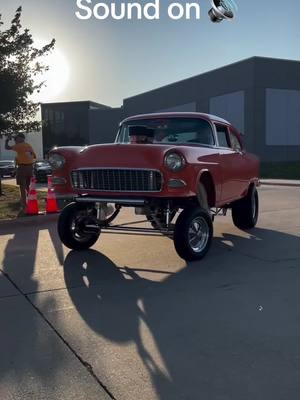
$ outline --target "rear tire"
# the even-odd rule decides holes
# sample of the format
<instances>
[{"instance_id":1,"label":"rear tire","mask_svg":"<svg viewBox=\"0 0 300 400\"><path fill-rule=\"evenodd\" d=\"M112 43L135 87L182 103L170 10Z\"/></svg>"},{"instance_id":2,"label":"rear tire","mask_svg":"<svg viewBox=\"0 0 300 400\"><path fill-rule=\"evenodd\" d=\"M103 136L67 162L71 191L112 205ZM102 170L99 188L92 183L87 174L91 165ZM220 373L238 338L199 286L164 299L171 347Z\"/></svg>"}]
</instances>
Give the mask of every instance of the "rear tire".
<instances>
[{"instance_id":1,"label":"rear tire","mask_svg":"<svg viewBox=\"0 0 300 400\"><path fill-rule=\"evenodd\" d=\"M250 229L255 227L257 223L258 219L259 209L259 203L258 194L257 190L255 186L251 186L248 191L247 195L242 199L237 201L232 204L232 217L234 225L241 229Z\"/></svg>"},{"instance_id":2,"label":"rear tire","mask_svg":"<svg viewBox=\"0 0 300 400\"><path fill-rule=\"evenodd\" d=\"M82 232L81 226L83 226L89 220L94 223L93 217L89 217L87 211L87 206L73 202L67 205L62 211L60 215L58 220L58 224L57 228L59 236L63 244L70 249L79 251L86 250L93 246L97 241L100 235L100 233L89 234Z\"/></svg>"},{"instance_id":3,"label":"rear tire","mask_svg":"<svg viewBox=\"0 0 300 400\"><path fill-rule=\"evenodd\" d=\"M176 222L174 234L174 245L177 252L180 257L187 261L193 261L202 259L207 253L211 245L213 234L213 226L211 217L209 212L199 207L185 208L179 216Z\"/></svg>"}]
</instances>

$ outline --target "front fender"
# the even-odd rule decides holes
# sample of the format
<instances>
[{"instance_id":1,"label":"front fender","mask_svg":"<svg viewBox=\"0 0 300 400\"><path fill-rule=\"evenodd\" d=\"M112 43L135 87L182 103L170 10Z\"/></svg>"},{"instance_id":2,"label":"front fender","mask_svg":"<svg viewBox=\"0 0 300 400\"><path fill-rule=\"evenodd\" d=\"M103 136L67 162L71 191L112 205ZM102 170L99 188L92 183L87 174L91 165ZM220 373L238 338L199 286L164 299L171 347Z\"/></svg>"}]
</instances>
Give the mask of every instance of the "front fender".
<instances>
[{"instance_id":1,"label":"front fender","mask_svg":"<svg viewBox=\"0 0 300 400\"><path fill-rule=\"evenodd\" d=\"M222 178L221 169L219 163L211 163L208 166L206 162L200 169L196 175L195 182L195 187L197 188L199 183L205 174L209 174L213 183L215 192L215 201L218 205L221 199L222 187Z\"/></svg>"}]
</instances>

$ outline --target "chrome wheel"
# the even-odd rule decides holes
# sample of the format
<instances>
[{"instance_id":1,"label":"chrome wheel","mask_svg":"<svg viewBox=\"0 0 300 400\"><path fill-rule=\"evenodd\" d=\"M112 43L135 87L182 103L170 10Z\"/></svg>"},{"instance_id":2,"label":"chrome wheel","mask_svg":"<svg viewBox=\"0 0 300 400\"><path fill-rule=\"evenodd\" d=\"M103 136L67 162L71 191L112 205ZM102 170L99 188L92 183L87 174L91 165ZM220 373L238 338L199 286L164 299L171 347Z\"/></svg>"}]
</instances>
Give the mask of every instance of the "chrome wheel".
<instances>
[{"instance_id":1,"label":"chrome wheel","mask_svg":"<svg viewBox=\"0 0 300 400\"><path fill-rule=\"evenodd\" d=\"M84 242L90 240L93 235L94 234L83 232L84 227L89 224L94 224L95 220L88 214L87 210L79 210L79 211L75 213L72 220L71 221L71 234L75 240L79 241L80 242Z\"/></svg>"},{"instance_id":2,"label":"chrome wheel","mask_svg":"<svg viewBox=\"0 0 300 400\"><path fill-rule=\"evenodd\" d=\"M204 209L197 207L186 207L180 214L176 222L174 232L174 244L178 255L187 261L194 261L202 259L207 253L210 247L213 235L213 226L210 214Z\"/></svg>"},{"instance_id":3,"label":"chrome wheel","mask_svg":"<svg viewBox=\"0 0 300 400\"><path fill-rule=\"evenodd\" d=\"M209 227L205 218L201 217L197 217L191 222L188 234L189 240L189 244L191 248L195 253L199 253L203 251L207 245L210 235L210 231Z\"/></svg>"}]
</instances>

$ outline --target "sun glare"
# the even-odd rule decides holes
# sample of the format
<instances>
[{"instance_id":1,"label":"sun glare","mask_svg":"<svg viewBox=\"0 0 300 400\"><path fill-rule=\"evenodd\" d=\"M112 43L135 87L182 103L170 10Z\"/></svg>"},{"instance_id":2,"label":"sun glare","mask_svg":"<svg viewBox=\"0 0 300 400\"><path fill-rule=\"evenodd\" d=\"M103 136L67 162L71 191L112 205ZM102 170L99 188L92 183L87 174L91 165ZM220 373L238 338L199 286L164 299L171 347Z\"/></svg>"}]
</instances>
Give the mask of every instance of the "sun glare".
<instances>
[{"instance_id":1,"label":"sun glare","mask_svg":"<svg viewBox=\"0 0 300 400\"><path fill-rule=\"evenodd\" d=\"M45 81L44 87L40 91L40 93L35 93L33 96L33 100L39 102L46 102L55 101L63 92L66 88L69 82L70 76L70 66L68 61L62 50L55 45L55 49L47 56L45 56L42 60L44 64L49 66L49 70L44 72L43 75L37 76L36 81L37 82ZM34 45L39 48L45 45L47 42L43 40L37 40Z\"/></svg>"}]
</instances>

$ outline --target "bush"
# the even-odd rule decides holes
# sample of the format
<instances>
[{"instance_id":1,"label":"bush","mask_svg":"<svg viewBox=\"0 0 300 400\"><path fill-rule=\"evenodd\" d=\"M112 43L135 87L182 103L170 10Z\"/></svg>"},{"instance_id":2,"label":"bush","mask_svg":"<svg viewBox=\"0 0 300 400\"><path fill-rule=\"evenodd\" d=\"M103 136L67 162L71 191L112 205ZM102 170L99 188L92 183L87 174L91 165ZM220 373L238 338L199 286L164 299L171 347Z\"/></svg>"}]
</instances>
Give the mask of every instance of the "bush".
<instances>
[{"instance_id":1,"label":"bush","mask_svg":"<svg viewBox=\"0 0 300 400\"><path fill-rule=\"evenodd\" d=\"M266 179L270 178L277 179L300 179L300 162L263 162L265 163L261 163L261 177Z\"/></svg>"}]
</instances>

